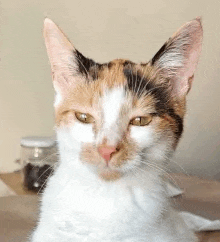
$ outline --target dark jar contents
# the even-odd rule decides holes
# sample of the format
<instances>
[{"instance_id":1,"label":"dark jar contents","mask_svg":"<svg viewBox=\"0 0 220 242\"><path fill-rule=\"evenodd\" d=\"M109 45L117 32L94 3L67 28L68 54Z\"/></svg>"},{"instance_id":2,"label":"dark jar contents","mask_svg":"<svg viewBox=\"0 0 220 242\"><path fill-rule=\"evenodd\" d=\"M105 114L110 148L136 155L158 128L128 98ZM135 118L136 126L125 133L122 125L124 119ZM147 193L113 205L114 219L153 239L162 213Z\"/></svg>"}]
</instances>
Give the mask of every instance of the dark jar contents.
<instances>
[{"instance_id":1,"label":"dark jar contents","mask_svg":"<svg viewBox=\"0 0 220 242\"><path fill-rule=\"evenodd\" d=\"M24 177L23 184L26 189L36 191L36 192L43 191L43 190L46 186L47 181L51 175L52 175L54 170L53 166L46 164L42 166L34 165L30 163L26 164L23 169Z\"/></svg>"},{"instance_id":2,"label":"dark jar contents","mask_svg":"<svg viewBox=\"0 0 220 242\"><path fill-rule=\"evenodd\" d=\"M55 141L52 137L25 137L21 139L21 158L23 166L23 184L25 189L30 190L37 192L42 192L45 187L46 187L47 181L54 171L54 168L57 163L57 151Z\"/></svg>"}]
</instances>

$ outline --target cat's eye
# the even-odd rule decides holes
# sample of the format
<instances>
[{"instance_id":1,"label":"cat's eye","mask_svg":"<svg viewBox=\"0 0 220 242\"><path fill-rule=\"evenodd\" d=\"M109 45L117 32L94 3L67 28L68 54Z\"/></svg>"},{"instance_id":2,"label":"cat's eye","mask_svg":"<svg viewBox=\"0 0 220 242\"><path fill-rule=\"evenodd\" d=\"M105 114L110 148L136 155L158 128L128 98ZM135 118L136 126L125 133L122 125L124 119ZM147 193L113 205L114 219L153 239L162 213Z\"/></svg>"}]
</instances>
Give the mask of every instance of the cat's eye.
<instances>
[{"instance_id":1,"label":"cat's eye","mask_svg":"<svg viewBox=\"0 0 220 242\"><path fill-rule=\"evenodd\" d=\"M94 121L93 115L92 117L90 114L86 113L75 112L75 115L78 120L83 123L93 123Z\"/></svg>"},{"instance_id":2,"label":"cat's eye","mask_svg":"<svg viewBox=\"0 0 220 242\"><path fill-rule=\"evenodd\" d=\"M144 116L136 117L130 121L130 124L136 126L145 126L149 124L151 122L152 118L150 115L148 116Z\"/></svg>"}]
</instances>

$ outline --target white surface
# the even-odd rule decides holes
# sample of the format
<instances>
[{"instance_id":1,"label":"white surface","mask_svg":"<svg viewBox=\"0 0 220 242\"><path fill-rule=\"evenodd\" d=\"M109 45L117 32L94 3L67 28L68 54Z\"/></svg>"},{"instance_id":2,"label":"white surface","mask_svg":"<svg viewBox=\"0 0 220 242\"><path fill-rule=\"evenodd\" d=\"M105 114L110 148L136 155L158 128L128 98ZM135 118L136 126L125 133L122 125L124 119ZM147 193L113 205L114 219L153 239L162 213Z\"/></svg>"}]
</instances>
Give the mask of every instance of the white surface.
<instances>
[{"instance_id":1,"label":"white surface","mask_svg":"<svg viewBox=\"0 0 220 242\"><path fill-rule=\"evenodd\" d=\"M216 220L212 221L204 218L200 216L195 215L191 213L185 212L181 212L181 216L182 216L185 222L188 226L189 227L195 231L209 231L220 230L220 220Z\"/></svg>"}]
</instances>

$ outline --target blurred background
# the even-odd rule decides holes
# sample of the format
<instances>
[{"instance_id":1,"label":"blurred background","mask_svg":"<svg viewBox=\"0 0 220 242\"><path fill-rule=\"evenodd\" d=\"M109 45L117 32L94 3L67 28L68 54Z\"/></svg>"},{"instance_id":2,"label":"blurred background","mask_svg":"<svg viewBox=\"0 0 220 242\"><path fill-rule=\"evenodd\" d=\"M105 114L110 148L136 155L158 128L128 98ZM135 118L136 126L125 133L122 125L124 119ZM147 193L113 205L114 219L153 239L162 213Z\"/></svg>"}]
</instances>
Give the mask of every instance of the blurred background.
<instances>
[{"instance_id":1,"label":"blurred background","mask_svg":"<svg viewBox=\"0 0 220 242\"><path fill-rule=\"evenodd\" d=\"M202 16L204 29L204 40L202 53L195 77L193 87L188 96L188 108L185 123L185 132L170 166L172 170L200 176L220 179L220 60L220 0L214 0L184 0L138 0L134 1L120 0L94 0L90 1L76 0L46 0L42 1L30 0L1 0L0 26L1 30L0 38L1 52L0 73L1 71L0 95L0 172L11 172L18 168L14 161L20 157L20 138L27 135L46 136L53 135L54 121L53 102L54 93L51 80L50 69L42 35L43 19L48 16L60 26L78 50L88 57L100 62L104 62L116 58L128 58L134 61L148 61L159 49L163 44L181 25L197 16Z\"/></svg>"}]
</instances>

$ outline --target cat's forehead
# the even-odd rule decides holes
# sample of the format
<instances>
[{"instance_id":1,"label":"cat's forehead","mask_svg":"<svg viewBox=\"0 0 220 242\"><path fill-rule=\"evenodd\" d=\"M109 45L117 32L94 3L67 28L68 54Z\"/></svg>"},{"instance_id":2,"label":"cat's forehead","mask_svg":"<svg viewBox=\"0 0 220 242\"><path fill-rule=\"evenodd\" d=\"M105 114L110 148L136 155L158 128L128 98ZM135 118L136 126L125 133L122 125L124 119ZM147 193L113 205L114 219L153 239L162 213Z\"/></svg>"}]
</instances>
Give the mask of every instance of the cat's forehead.
<instances>
[{"instance_id":1,"label":"cat's forehead","mask_svg":"<svg viewBox=\"0 0 220 242\"><path fill-rule=\"evenodd\" d=\"M136 64L128 60L122 59L116 59L108 63L91 65L87 70L87 75L84 75L84 80L81 80L73 89L69 89L63 101L64 101L62 107L69 108L74 108L85 111L89 111L89 108L94 108L99 109L105 101L111 99L112 107L114 102L123 104L127 104L126 106L139 108L144 111L144 107L152 110L150 111L156 111L152 109L158 101L150 92L155 89L156 82L150 77L151 69L147 64Z\"/></svg>"},{"instance_id":2,"label":"cat's forehead","mask_svg":"<svg viewBox=\"0 0 220 242\"><path fill-rule=\"evenodd\" d=\"M116 59L107 63L101 64L96 63L92 62L87 67L86 76L84 71L80 74L83 74L85 82L79 82L76 86L78 91L82 94L82 89L86 88L91 90L92 94L96 94L101 95L106 92L106 90L119 87L124 87L127 91L131 91L134 94L140 96L156 86L156 82L154 77L152 76L153 70L152 72L153 67L147 63L143 64L142 63L138 64L125 59Z\"/></svg>"}]
</instances>

